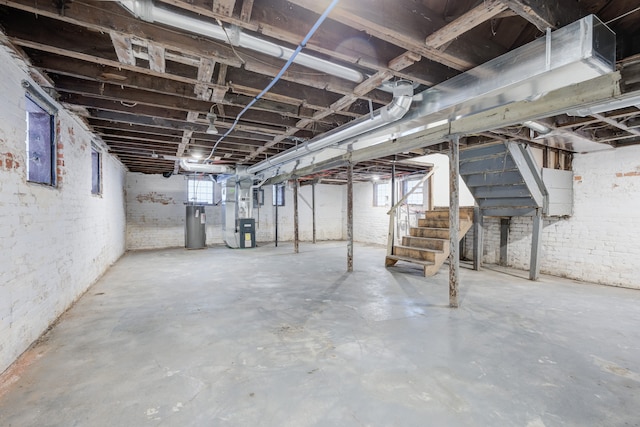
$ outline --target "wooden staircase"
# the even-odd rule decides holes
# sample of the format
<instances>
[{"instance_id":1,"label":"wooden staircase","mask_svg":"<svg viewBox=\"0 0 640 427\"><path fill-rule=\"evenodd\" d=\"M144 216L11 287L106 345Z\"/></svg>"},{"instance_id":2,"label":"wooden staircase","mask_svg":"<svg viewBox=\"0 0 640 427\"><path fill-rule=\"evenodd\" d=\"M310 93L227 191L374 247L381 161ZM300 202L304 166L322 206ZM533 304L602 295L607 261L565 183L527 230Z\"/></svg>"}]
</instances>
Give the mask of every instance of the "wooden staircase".
<instances>
[{"instance_id":1,"label":"wooden staircase","mask_svg":"<svg viewBox=\"0 0 640 427\"><path fill-rule=\"evenodd\" d=\"M449 210L445 208L438 208L435 210L427 211L424 218L418 220L418 227L411 227L408 236L402 236L402 245L394 245L392 254L386 256L385 267L393 266L399 261L409 262L423 266L425 277L435 275L449 255ZM459 240L461 240L473 224L473 207L460 208Z\"/></svg>"}]
</instances>

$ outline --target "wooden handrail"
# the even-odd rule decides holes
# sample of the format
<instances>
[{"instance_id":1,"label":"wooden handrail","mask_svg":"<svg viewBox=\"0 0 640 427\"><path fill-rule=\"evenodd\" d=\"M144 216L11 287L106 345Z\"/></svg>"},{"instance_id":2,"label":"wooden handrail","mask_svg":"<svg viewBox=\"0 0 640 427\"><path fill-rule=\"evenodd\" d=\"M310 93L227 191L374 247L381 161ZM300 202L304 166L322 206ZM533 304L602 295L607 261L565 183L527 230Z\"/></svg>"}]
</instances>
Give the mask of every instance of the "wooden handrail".
<instances>
[{"instance_id":1,"label":"wooden handrail","mask_svg":"<svg viewBox=\"0 0 640 427\"><path fill-rule=\"evenodd\" d=\"M418 186L422 185L426 180L430 178L437 169L437 167L433 167L427 174L390 209L387 213L390 217L389 224L388 236L387 251L387 255L392 255L393 250L394 234L394 225L396 213L397 208L416 190Z\"/></svg>"},{"instance_id":2,"label":"wooden handrail","mask_svg":"<svg viewBox=\"0 0 640 427\"><path fill-rule=\"evenodd\" d=\"M428 173L398 201L387 213L389 215L399 206L421 185L429 178L430 178L437 169L437 166L432 168L430 172Z\"/></svg>"}]
</instances>

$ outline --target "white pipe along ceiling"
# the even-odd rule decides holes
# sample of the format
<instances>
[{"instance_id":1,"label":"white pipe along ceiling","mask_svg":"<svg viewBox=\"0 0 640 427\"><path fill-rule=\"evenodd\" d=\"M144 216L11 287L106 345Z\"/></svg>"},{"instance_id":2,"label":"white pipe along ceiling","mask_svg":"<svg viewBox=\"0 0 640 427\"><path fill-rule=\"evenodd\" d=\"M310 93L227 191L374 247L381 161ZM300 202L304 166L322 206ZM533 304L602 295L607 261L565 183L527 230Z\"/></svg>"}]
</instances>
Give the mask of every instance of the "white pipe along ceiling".
<instances>
[{"instance_id":1,"label":"white pipe along ceiling","mask_svg":"<svg viewBox=\"0 0 640 427\"><path fill-rule=\"evenodd\" d=\"M233 26L226 32L224 28L209 21L205 21L189 17L154 5L153 0L118 0L120 4L137 17L148 22L155 22L174 27L225 42L229 42L235 46L249 49L285 60L289 59L294 52L294 50L243 32L239 27ZM305 53L299 53L293 62L333 76L356 83L362 82L365 77L361 72Z\"/></svg>"}]
</instances>

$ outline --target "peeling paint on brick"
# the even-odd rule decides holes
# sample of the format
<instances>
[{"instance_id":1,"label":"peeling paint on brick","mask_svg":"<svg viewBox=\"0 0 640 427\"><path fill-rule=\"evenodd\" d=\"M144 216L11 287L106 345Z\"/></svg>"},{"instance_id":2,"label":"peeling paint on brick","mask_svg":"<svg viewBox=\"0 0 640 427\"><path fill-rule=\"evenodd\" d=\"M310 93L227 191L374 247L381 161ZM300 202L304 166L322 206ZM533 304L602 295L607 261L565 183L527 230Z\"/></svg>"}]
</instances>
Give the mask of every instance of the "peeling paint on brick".
<instances>
[{"instance_id":1,"label":"peeling paint on brick","mask_svg":"<svg viewBox=\"0 0 640 427\"><path fill-rule=\"evenodd\" d=\"M141 203L147 202L152 203L159 203L163 205L175 204L175 202L172 198L160 193L155 192L151 192L146 194L140 194L136 196L136 200Z\"/></svg>"}]
</instances>

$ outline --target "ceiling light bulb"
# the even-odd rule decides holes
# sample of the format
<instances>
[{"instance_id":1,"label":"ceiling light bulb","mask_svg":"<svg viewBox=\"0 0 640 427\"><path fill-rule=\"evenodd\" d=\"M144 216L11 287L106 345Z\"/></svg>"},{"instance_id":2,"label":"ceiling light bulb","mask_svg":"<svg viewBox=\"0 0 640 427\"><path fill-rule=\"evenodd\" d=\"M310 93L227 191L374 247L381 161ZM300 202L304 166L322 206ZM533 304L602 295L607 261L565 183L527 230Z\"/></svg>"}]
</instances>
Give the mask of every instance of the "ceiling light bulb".
<instances>
[{"instance_id":1,"label":"ceiling light bulb","mask_svg":"<svg viewBox=\"0 0 640 427\"><path fill-rule=\"evenodd\" d=\"M217 129L213 123L210 123L209 126L206 131L207 134L218 134L218 130Z\"/></svg>"}]
</instances>

